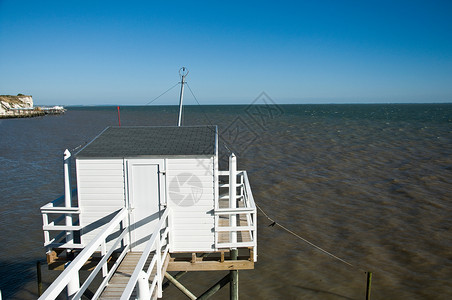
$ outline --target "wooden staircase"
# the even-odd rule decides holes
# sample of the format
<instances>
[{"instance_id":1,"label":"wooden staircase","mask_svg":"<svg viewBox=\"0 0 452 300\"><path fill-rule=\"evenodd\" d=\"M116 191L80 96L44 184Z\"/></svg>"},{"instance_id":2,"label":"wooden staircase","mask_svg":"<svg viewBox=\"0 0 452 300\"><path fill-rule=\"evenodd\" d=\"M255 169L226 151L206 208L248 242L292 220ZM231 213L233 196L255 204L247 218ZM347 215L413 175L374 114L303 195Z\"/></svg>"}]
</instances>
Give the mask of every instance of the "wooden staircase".
<instances>
[{"instance_id":1,"label":"wooden staircase","mask_svg":"<svg viewBox=\"0 0 452 300\"><path fill-rule=\"evenodd\" d=\"M120 299L121 296L128 282L131 277L134 270L143 252L129 252L124 258L115 273L110 280L108 284L100 295L99 299ZM155 266L148 281L152 282L156 273L156 269ZM145 266L146 270L152 260L153 256L152 254L149 256ZM130 298L131 299L136 299L136 290L134 290Z\"/></svg>"}]
</instances>

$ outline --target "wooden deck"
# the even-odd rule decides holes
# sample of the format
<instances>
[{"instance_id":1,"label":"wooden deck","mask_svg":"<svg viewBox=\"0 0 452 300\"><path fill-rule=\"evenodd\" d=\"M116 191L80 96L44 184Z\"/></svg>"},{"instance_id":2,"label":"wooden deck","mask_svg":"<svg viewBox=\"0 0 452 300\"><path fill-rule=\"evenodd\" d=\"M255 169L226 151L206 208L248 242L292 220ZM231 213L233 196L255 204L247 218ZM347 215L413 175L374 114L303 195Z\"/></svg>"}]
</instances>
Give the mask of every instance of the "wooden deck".
<instances>
[{"instance_id":1,"label":"wooden deck","mask_svg":"<svg viewBox=\"0 0 452 300\"><path fill-rule=\"evenodd\" d=\"M143 252L129 252L124 258L120 265L104 290L98 299L119 299L121 296ZM150 263L152 261L153 255L151 254L148 259L145 265L146 270ZM154 278L156 271L154 267L149 280L151 283ZM136 299L136 290L134 290L130 298L131 299Z\"/></svg>"},{"instance_id":2,"label":"wooden deck","mask_svg":"<svg viewBox=\"0 0 452 300\"><path fill-rule=\"evenodd\" d=\"M248 242L252 241L251 236L249 231L238 231L237 234L237 242ZM237 222L236 226L250 226L247 221L246 214L237 214L237 219L236 217ZM230 239L230 232L219 232L218 237L218 241L221 243L227 243L231 242ZM222 227L226 226L230 226L230 215L220 215L219 218L219 226ZM219 200L219 208L229 208L229 200ZM238 201L238 207L244 207L243 201Z\"/></svg>"},{"instance_id":3,"label":"wooden deck","mask_svg":"<svg viewBox=\"0 0 452 300\"><path fill-rule=\"evenodd\" d=\"M224 252L223 250L220 257L211 257L207 258L197 257L195 253L185 253L191 255L192 259L176 258L168 256L165 265L163 275L165 271L199 271L222 270L241 270L254 268L254 261L252 261L252 251L246 256L233 261L224 259ZM129 252L125 257L99 298L100 299L119 299L121 296L142 254L141 252ZM251 242L251 237L250 233L247 229L246 231L237 232L237 242ZM237 226L249 226L246 214L237 214ZM230 243L230 232L219 232L218 236L220 243ZM219 215L219 226L230 226L230 215ZM227 208L229 204L227 200L220 200L220 208ZM153 253L148 258L144 268L146 271L153 257ZM150 284L154 278L156 271L155 266L149 280ZM135 289L129 299L136 299L136 291ZM238 201L238 207L244 207L243 201Z\"/></svg>"}]
</instances>

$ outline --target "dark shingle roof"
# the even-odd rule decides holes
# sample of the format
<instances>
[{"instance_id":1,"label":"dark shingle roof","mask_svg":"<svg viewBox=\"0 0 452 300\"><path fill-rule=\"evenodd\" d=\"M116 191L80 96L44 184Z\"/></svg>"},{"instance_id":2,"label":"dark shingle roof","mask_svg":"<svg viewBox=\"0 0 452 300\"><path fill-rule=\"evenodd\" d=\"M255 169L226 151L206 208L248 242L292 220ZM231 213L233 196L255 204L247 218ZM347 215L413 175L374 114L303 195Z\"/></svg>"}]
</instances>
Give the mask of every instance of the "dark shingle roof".
<instances>
[{"instance_id":1,"label":"dark shingle roof","mask_svg":"<svg viewBox=\"0 0 452 300\"><path fill-rule=\"evenodd\" d=\"M79 152L75 155L80 158L109 157L128 157L158 155L215 155L215 142L216 126L195 126L193 127L109 127Z\"/></svg>"}]
</instances>

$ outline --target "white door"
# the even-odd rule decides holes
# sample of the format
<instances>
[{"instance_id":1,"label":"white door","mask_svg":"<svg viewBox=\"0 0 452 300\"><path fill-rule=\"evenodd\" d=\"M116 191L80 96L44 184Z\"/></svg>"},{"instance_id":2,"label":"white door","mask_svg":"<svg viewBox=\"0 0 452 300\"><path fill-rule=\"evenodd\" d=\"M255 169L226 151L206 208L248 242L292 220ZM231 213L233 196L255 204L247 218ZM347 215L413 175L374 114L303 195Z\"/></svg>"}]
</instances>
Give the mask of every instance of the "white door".
<instances>
[{"instance_id":1,"label":"white door","mask_svg":"<svg viewBox=\"0 0 452 300\"><path fill-rule=\"evenodd\" d=\"M143 251L146 243L150 238L159 220L160 205L163 200L162 196L164 191L161 173L163 166L163 160L136 159L127 161L128 171L128 191L129 195L128 200L131 211L130 226L133 251Z\"/></svg>"}]
</instances>

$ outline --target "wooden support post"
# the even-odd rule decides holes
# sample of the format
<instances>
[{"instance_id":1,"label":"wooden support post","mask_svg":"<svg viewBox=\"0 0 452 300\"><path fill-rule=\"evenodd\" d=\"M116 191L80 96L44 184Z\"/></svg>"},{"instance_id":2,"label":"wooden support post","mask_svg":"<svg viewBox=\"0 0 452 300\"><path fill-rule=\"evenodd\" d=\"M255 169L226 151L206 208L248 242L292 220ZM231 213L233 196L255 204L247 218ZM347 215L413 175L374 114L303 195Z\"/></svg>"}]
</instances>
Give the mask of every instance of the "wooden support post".
<instances>
[{"instance_id":1,"label":"wooden support post","mask_svg":"<svg viewBox=\"0 0 452 300\"><path fill-rule=\"evenodd\" d=\"M238 270L231 270L230 273L230 299L233 300L238 300ZM232 249L230 253L231 256L231 260L237 260L238 254L238 250L236 249Z\"/></svg>"},{"instance_id":2,"label":"wooden support post","mask_svg":"<svg viewBox=\"0 0 452 300\"><path fill-rule=\"evenodd\" d=\"M237 260L238 256L238 249L231 249L230 254L230 259L233 260Z\"/></svg>"},{"instance_id":3,"label":"wooden support post","mask_svg":"<svg viewBox=\"0 0 452 300\"><path fill-rule=\"evenodd\" d=\"M198 300L204 300L209 298L210 297L230 282L230 274L228 274L219 281L205 292L200 296L199 295Z\"/></svg>"},{"instance_id":4,"label":"wooden support post","mask_svg":"<svg viewBox=\"0 0 452 300\"><path fill-rule=\"evenodd\" d=\"M253 247L249 247L249 256L250 254L249 260L254 262L254 249Z\"/></svg>"},{"instance_id":5,"label":"wooden support post","mask_svg":"<svg viewBox=\"0 0 452 300\"><path fill-rule=\"evenodd\" d=\"M36 266L37 266L37 276L38 292L38 296L41 296L42 294L42 278L41 267L41 263L38 259Z\"/></svg>"},{"instance_id":6,"label":"wooden support post","mask_svg":"<svg viewBox=\"0 0 452 300\"><path fill-rule=\"evenodd\" d=\"M230 283L230 299L233 300L238 300L238 270L233 270L231 271L230 272L230 278L231 276Z\"/></svg>"},{"instance_id":7,"label":"wooden support post","mask_svg":"<svg viewBox=\"0 0 452 300\"><path fill-rule=\"evenodd\" d=\"M177 273L172 277L176 280L177 280L189 272L186 271L181 271ZM169 280L162 285L162 290L164 290L170 286L171 284L171 283Z\"/></svg>"},{"instance_id":8,"label":"wooden support post","mask_svg":"<svg viewBox=\"0 0 452 300\"><path fill-rule=\"evenodd\" d=\"M167 272L166 271L165 276L172 284L173 284L183 293L188 297L193 300L197 299L197 297L193 294L178 281Z\"/></svg>"},{"instance_id":9,"label":"wooden support post","mask_svg":"<svg viewBox=\"0 0 452 300\"><path fill-rule=\"evenodd\" d=\"M58 259L58 255L55 250L51 250L46 253L47 260L47 264L50 265L56 260Z\"/></svg>"},{"instance_id":10,"label":"wooden support post","mask_svg":"<svg viewBox=\"0 0 452 300\"><path fill-rule=\"evenodd\" d=\"M371 288L372 272L367 272L367 281L366 296L366 300L370 300Z\"/></svg>"}]
</instances>

